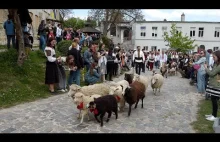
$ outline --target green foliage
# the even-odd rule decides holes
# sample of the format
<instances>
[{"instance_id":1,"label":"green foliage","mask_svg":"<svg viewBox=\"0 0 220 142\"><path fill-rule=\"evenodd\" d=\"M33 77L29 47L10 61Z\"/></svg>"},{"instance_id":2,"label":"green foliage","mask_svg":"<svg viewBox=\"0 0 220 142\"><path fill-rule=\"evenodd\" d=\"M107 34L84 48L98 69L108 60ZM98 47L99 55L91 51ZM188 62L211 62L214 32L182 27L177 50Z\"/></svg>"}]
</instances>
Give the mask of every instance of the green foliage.
<instances>
[{"instance_id":1,"label":"green foliage","mask_svg":"<svg viewBox=\"0 0 220 142\"><path fill-rule=\"evenodd\" d=\"M102 42L106 45L104 46L109 49L110 47L110 40L107 36L103 36L102 38Z\"/></svg>"},{"instance_id":2,"label":"green foliage","mask_svg":"<svg viewBox=\"0 0 220 142\"><path fill-rule=\"evenodd\" d=\"M0 45L0 49L7 49L7 46L5 45ZM12 46L12 45L11 44L11 46Z\"/></svg>"},{"instance_id":3,"label":"green foliage","mask_svg":"<svg viewBox=\"0 0 220 142\"><path fill-rule=\"evenodd\" d=\"M89 48L87 46L83 47L82 48L81 52L82 54Z\"/></svg>"},{"instance_id":4,"label":"green foliage","mask_svg":"<svg viewBox=\"0 0 220 142\"><path fill-rule=\"evenodd\" d=\"M190 50L196 49L194 48L198 45L194 45L194 41L196 40L192 40L189 36L185 35L185 37L180 30L179 32L176 27L176 24L172 24L170 32L170 36L168 33L169 32L165 32L163 36L164 36L164 41L169 43L166 45L169 46L171 48L176 49L176 51L180 52L184 52L184 53Z\"/></svg>"},{"instance_id":5,"label":"green foliage","mask_svg":"<svg viewBox=\"0 0 220 142\"><path fill-rule=\"evenodd\" d=\"M65 20L63 24L64 24L64 27L71 28L80 29L84 27L85 25L85 21L79 18L71 18L67 20Z\"/></svg>"},{"instance_id":6,"label":"green foliage","mask_svg":"<svg viewBox=\"0 0 220 142\"><path fill-rule=\"evenodd\" d=\"M70 45L71 47L72 41L70 40L62 40L62 41L58 43L57 48L57 49L60 53L61 56L66 56L68 52Z\"/></svg>"},{"instance_id":7,"label":"green foliage","mask_svg":"<svg viewBox=\"0 0 220 142\"><path fill-rule=\"evenodd\" d=\"M46 59L44 53L41 51L35 51L30 53L30 59L26 60L23 65L21 67L17 65L17 58L18 54L16 50L14 49L10 49L10 50L3 52L0 53L0 63L1 61L0 68L1 72L0 73L0 108L7 107L21 103L35 100L39 98L44 98L50 96L48 92L48 86L44 84L45 74L45 63Z\"/></svg>"}]
</instances>

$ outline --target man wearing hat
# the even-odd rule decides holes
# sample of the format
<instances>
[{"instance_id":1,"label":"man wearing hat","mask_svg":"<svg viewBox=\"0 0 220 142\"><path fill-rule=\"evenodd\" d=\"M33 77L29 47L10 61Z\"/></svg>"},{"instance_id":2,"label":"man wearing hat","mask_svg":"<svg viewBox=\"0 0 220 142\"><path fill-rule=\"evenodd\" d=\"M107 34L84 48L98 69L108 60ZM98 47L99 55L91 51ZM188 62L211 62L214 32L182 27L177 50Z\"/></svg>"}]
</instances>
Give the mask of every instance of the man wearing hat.
<instances>
[{"instance_id":1,"label":"man wearing hat","mask_svg":"<svg viewBox=\"0 0 220 142\"><path fill-rule=\"evenodd\" d=\"M26 56L28 58L30 50L31 44L29 39L30 33L26 32L24 32L24 44Z\"/></svg>"}]
</instances>

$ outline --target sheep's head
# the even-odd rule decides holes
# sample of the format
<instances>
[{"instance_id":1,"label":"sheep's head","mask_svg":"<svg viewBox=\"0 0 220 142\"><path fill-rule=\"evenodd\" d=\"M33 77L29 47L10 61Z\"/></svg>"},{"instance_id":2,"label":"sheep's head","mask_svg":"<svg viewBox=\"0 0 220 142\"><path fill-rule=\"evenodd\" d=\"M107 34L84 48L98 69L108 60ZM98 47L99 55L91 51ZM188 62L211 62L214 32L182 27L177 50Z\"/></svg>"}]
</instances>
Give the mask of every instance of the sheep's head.
<instances>
[{"instance_id":1,"label":"sheep's head","mask_svg":"<svg viewBox=\"0 0 220 142\"><path fill-rule=\"evenodd\" d=\"M125 89L124 96L125 99L130 97L131 96L133 92L133 88L129 87L128 87Z\"/></svg>"},{"instance_id":2,"label":"sheep's head","mask_svg":"<svg viewBox=\"0 0 220 142\"><path fill-rule=\"evenodd\" d=\"M80 92L77 92L75 95L74 100L74 104L79 105L82 101L83 103L83 100L84 94Z\"/></svg>"},{"instance_id":3,"label":"sheep's head","mask_svg":"<svg viewBox=\"0 0 220 142\"><path fill-rule=\"evenodd\" d=\"M123 95L124 94L123 89L124 88L123 85L119 85L117 86L111 86L109 91L109 95Z\"/></svg>"},{"instance_id":4,"label":"sheep's head","mask_svg":"<svg viewBox=\"0 0 220 142\"><path fill-rule=\"evenodd\" d=\"M96 109L96 105L94 101L93 101L89 103L88 108L91 109Z\"/></svg>"},{"instance_id":5,"label":"sheep's head","mask_svg":"<svg viewBox=\"0 0 220 142\"><path fill-rule=\"evenodd\" d=\"M69 89L68 96L72 96L70 97L74 98L74 95L81 90L81 87L75 84L72 84Z\"/></svg>"},{"instance_id":6,"label":"sheep's head","mask_svg":"<svg viewBox=\"0 0 220 142\"><path fill-rule=\"evenodd\" d=\"M128 81L128 82L130 85L133 81L134 75L132 74L125 73L125 75L124 80Z\"/></svg>"},{"instance_id":7,"label":"sheep's head","mask_svg":"<svg viewBox=\"0 0 220 142\"><path fill-rule=\"evenodd\" d=\"M151 84L153 85L154 84L158 81L158 76L156 76L154 75L151 80Z\"/></svg>"},{"instance_id":8,"label":"sheep's head","mask_svg":"<svg viewBox=\"0 0 220 142\"><path fill-rule=\"evenodd\" d=\"M135 73L133 80L134 81L140 81L140 75L136 74Z\"/></svg>"}]
</instances>

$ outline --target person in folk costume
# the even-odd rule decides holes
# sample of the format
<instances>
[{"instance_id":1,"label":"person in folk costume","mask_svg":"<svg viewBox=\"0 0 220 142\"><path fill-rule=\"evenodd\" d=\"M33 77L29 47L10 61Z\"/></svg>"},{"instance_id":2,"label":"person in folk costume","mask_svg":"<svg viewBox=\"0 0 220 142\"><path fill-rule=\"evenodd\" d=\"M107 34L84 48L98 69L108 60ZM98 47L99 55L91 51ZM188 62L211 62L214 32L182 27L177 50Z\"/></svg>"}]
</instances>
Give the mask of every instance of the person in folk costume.
<instances>
[{"instance_id":1,"label":"person in folk costume","mask_svg":"<svg viewBox=\"0 0 220 142\"><path fill-rule=\"evenodd\" d=\"M135 64L136 74L139 74L139 76L143 65L144 60L145 62L145 57L143 51L142 52L140 48L142 47L138 46L137 47L137 51L135 51L133 56L133 60Z\"/></svg>"},{"instance_id":2,"label":"person in folk costume","mask_svg":"<svg viewBox=\"0 0 220 142\"><path fill-rule=\"evenodd\" d=\"M160 56L160 69L162 67L163 63L167 64L167 56L163 50L162 53Z\"/></svg>"},{"instance_id":3,"label":"person in folk costume","mask_svg":"<svg viewBox=\"0 0 220 142\"><path fill-rule=\"evenodd\" d=\"M153 50L150 55L148 57L149 64L150 70L151 72L153 69L154 64L155 60L155 56Z\"/></svg>"},{"instance_id":4,"label":"person in folk costume","mask_svg":"<svg viewBox=\"0 0 220 142\"><path fill-rule=\"evenodd\" d=\"M54 88L56 83L59 83L59 79L58 68L57 62L59 61L61 57L56 58L56 54L54 48L53 48L56 43L55 39L51 38L49 38L47 44L47 45L44 51L45 55L47 58L46 65L45 80L45 84L48 84L49 86L49 90L51 93L55 93L55 92Z\"/></svg>"}]
</instances>

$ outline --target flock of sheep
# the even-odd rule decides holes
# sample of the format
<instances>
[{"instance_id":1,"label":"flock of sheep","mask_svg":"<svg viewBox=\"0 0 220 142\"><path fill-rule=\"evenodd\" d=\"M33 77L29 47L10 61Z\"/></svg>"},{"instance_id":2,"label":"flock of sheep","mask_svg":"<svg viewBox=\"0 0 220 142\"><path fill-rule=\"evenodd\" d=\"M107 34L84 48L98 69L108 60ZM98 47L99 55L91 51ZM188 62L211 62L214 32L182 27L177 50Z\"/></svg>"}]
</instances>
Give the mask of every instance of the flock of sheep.
<instances>
[{"instance_id":1,"label":"flock of sheep","mask_svg":"<svg viewBox=\"0 0 220 142\"><path fill-rule=\"evenodd\" d=\"M103 126L103 118L106 112L108 115L106 122L108 122L112 114L112 112L115 113L116 119L118 118L118 111L124 111L125 103L128 103L129 107L128 116L130 116L131 112L131 108L134 103L136 109L140 99L142 102L142 109L143 107L143 101L148 85L148 81L151 80L151 86L153 90L154 96L160 90L163 84L164 80L163 76L160 74L155 74L149 77L135 74L131 74L125 73L124 80L117 82L108 82L86 86L81 87L75 84L71 85L69 90L68 95L72 97L74 103L80 111L78 118L79 119L81 118L80 124L83 123L84 117L86 115L88 116L88 120L90 120L89 115L89 111L93 113L96 120ZM99 121L98 116L101 116Z\"/></svg>"}]
</instances>

